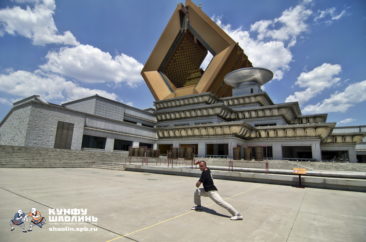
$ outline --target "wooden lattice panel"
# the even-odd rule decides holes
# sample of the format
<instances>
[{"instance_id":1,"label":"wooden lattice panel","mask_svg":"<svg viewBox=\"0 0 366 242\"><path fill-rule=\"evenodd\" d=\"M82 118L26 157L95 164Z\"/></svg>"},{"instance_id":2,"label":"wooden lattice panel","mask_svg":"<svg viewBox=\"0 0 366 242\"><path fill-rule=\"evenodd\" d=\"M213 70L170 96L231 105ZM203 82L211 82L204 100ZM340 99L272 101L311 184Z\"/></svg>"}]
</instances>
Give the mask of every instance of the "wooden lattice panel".
<instances>
[{"instance_id":1,"label":"wooden lattice panel","mask_svg":"<svg viewBox=\"0 0 366 242\"><path fill-rule=\"evenodd\" d=\"M175 48L175 52L169 59L166 65L166 67L161 70L177 88L183 87L189 85L193 85L197 83L202 75L200 70L200 66L204 59L207 53L207 51L198 40L195 40L193 35L188 31L186 31L181 41L179 42L177 47L173 46L172 48L176 47Z\"/></svg>"}]
</instances>

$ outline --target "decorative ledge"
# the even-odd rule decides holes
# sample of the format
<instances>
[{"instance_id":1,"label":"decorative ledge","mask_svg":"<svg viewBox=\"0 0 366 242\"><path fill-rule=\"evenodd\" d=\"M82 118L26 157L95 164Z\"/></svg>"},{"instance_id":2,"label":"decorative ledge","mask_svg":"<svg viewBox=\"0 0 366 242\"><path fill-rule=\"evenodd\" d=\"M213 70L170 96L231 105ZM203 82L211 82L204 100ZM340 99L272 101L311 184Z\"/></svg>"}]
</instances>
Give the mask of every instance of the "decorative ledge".
<instances>
[{"instance_id":1,"label":"decorative ledge","mask_svg":"<svg viewBox=\"0 0 366 242\"><path fill-rule=\"evenodd\" d=\"M336 123L326 123L324 124L299 124L295 125L277 126L269 126L257 127L258 134L258 138L290 138L313 137L317 137L323 140L329 136Z\"/></svg>"},{"instance_id":2,"label":"decorative ledge","mask_svg":"<svg viewBox=\"0 0 366 242\"><path fill-rule=\"evenodd\" d=\"M364 136L365 138L366 134L366 133L359 133L357 134L333 134L326 138L324 142L322 143L332 144L330 143L337 144L342 143L357 144L361 143Z\"/></svg>"},{"instance_id":3,"label":"decorative ledge","mask_svg":"<svg viewBox=\"0 0 366 242\"><path fill-rule=\"evenodd\" d=\"M194 126L189 126L166 128L161 128L157 129L157 133L159 138L174 138L193 137L212 136L216 136L231 135L243 138L244 139L248 139L256 137L256 133L255 129L251 126L247 124L243 123L221 123L219 124L200 125Z\"/></svg>"}]
</instances>

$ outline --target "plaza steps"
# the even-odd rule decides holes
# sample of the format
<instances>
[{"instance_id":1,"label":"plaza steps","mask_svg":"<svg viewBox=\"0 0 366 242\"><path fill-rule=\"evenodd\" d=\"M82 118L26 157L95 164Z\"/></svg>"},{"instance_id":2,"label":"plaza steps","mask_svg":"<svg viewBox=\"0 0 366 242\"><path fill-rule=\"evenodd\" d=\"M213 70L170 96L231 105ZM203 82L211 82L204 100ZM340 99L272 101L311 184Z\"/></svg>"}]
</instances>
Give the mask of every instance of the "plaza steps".
<instances>
[{"instance_id":1,"label":"plaza steps","mask_svg":"<svg viewBox=\"0 0 366 242\"><path fill-rule=\"evenodd\" d=\"M0 148L0 167L8 168L12 167L47 168L56 167L66 168L70 167L85 168L89 167L109 169L121 169L121 164L130 162L127 157L129 152L106 152L102 150L89 149L87 150L70 150L47 148L43 148L16 146L2 146ZM258 161L234 160L233 163L234 168L243 168L264 169L268 161L268 169L278 169L291 170L294 168L305 168L310 171L353 171L366 172L366 163L353 163L319 162L294 161L278 160ZM217 166L228 167L230 159L210 158L195 158L195 160L205 160L209 166ZM190 165L190 161L179 160L174 160L174 165ZM130 161L141 165L142 157L132 157ZM167 164L166 156L158 159L158 165L162 163ZM156 164L156 158L148 158L149 164Z\"/></svg>"},{"instance_id":2,"label":"plaza steps","mask_svg":"<svg viewBox=\"0 0 366 242\"><path fill-rule=\"evenodd\" d=\"M116 166L126 158L126 154L117 152L103 152L81 151L67 150L48 148L22 147L20 146L0 146L0 167L5 168L84 168L101 166L102 167L107 167L110 165Z\"/></svg>"},{"instance_id":3,"label":"plaza steps","mask_svg":"<svg viewBox=\"0 0 366 242\"><path fill-rule=\"evenodd\" d=\"M0 168L92 168L133 171L157 173L162 174L190 176L199 177L200 171L197 169L192 169L191 161L175 160L173 166L167 164L167 159L163 157L159 158L148 158L148 163L143 163L144 159L140 157L132 157L131 159L127 157L127 152L108 152L92 150L85 150L79 151L48 148L23 147L19 146L0 146ZM269 170L264 169L267 161L233 161L233 171L228 171L229 159L210 159L204 158L212 169L215 178L221 179L278 184L295 186L298 182L298 176L291 173L292 168L297 167L306 167L309 171L307 175L302 176L302 183L307 187L311 187L346 190L366 192L366 164L344 163L312 162L274 161L268 161L269 165Z\"/></svg>"}]
</instances>

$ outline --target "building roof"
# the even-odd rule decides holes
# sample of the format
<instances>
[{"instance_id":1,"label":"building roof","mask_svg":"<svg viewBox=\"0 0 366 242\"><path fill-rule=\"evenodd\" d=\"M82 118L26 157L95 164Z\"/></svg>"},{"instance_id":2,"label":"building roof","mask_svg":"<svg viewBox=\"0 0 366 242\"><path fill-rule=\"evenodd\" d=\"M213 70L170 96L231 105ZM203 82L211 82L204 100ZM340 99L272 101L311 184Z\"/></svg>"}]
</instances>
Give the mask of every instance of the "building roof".
<instances>
[{"instance_id":1,"label":"building roof","mask_svg":"<svg viewBox=\"0 0 366 242\"><path fill-rule=\"evenodd\" d=\"M93 99L97 99L105 101L130 109L152 116L153 114L146 109L140 109L117 101L100 96L97 94L91 96L79 99L61 104L62 106L67 107L68 105L82 102Z\"/></svg>"}]
</instances>

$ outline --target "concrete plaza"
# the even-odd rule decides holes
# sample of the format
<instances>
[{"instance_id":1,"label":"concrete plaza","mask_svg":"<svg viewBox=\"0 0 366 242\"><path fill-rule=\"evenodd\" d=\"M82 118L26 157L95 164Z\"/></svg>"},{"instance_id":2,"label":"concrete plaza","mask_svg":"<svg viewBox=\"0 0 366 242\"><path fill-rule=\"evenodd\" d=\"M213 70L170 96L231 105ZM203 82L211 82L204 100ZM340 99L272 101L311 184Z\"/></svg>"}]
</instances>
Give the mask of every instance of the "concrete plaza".
<instances>
[{"instance_id":1,"label":"concrete plaza","mask_svg":"<svg viewBox=\"0 0 366 242\"><path fill-rule=\"evenodd\" d=\"M307 188L303 189L287 186L220 180L215 180L221 196L244 214L244 221L230 221L228 212L206 198L202 198L205 209L201 212L192 211L194 184L198 178L89 168L45 168L41 169L19 168L0 168L0 225L0 241L89 241L233 241L366 241L366 193ZM27 212L34 206L47 218L47 224L41 229L35 226L32 232L24 233L18 228L11 232L8 222L20 208ZM98 217L98 224L82 223L70 224L64 223L58 224L49 221L49 208L86 208L89 216ZM53 228L87 228L91 230L82 232L72 231L55 232L48 229Z\"/></svg>"}]
</instances>

